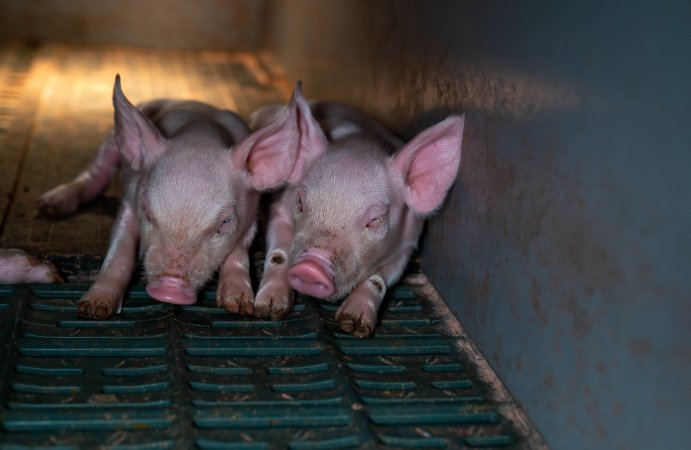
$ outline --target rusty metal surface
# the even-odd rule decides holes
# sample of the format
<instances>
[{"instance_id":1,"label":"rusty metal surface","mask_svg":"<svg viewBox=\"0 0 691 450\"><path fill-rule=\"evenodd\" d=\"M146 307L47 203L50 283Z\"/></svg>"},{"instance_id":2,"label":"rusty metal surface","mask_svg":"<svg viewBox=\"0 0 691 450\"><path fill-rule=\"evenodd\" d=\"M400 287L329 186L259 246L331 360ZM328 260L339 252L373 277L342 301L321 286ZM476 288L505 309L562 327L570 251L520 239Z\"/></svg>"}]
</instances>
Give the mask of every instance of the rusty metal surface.
<instances>
[{"instance_id":1,"label":"rusty metal surface","mask_svg":"<svg viewBox=\"0 0 691 450\"><path fill-rule=\"evenodd\" d=\"M689 169L690 165L691 74L688 2L674 1L657 4L577 2L338 1L315 2L274 0L267 44L290 76L303 78L306 96L338 99L355 103L408 135L427 118L438 117L446 110L466 112L463 161L459 179L443 212L429 224L422 254L422 267L505 383L552 446L562 449L603 448L678 448L689 441L691 350L691 232Z\"/></svg>"}]
</instances>

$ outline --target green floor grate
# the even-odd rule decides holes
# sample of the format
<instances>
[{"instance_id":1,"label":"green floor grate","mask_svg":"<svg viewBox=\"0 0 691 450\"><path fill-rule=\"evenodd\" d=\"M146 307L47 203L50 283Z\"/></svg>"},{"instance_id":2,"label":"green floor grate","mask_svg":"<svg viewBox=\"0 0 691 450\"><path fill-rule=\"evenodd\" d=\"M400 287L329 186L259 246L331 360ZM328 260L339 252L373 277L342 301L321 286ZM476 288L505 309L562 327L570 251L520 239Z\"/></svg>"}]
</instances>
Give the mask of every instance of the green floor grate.
<instances>
[{"instance_id":1,"label":"green floor grate","mask_svg":"<svg viewBox=\"0 0 691 450\"><path fill-rule=\"evenodd\" d=\"M103 322L78 319L75 304L87 285L39 286L0 286L0 355L3 361L0 450L89 448L136 449L288 449L393 448L526 448L514 426L501 412L487 384L480 379L470 357L459 349L460 337L437 312L432 303L404 283L391 291L374 338L359 340L339 331L333 319L334 308L306 297L300 298L286 321L270 322L229 314L215 307L213 287L203 291L198 306L176 307L149 300L141 286L132 288L121 314Z\"/></svg>"}]
</instances>

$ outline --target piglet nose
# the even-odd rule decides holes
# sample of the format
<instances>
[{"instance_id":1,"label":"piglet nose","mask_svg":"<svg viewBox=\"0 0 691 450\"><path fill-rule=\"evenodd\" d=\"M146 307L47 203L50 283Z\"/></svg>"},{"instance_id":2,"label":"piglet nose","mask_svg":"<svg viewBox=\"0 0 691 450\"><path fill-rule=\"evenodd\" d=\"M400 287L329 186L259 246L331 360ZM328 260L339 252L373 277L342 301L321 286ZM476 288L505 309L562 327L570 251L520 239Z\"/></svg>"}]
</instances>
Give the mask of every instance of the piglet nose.
<instances>
[{"instance_id":1,"label":"piglet nose","mask_svg":"<svg viewBox=\"0 0 691 450\"><path fill-rule=\"evenodd\" d=\"M334 294L335 288L329 256L328 252L317 249L308 249L302 255L297 263L291 267L288 273L289 284L296 290L300 292L316 298L327 298Z\"/></svg>"},{"instance_id":2,"label":"piglet nose","mask_svg":"<svg viewBox=\"0 0 691 450\"><path fill-rule=\"evenodd\" d=\"M149 295L155 299L162 302L181 305L188 305L196 303L196 294L188 281L178 277L170 276L162 276L152 279L147 285L146 290Z\"/></svg>"}]
</instances>

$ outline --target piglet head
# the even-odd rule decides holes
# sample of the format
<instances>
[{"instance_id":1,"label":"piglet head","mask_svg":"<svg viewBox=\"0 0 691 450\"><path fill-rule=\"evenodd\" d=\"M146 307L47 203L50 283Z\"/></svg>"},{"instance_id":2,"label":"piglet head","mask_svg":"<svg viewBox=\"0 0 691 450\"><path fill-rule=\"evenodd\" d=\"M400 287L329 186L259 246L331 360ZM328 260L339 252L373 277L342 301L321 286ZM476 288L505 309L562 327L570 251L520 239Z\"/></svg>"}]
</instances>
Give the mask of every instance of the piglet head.
<instances>
[{"instance_id":1,"label":"piglet head","mask_svg":"<svg viewBox=\"0 0 691 450\"><path fill-rule=\"evenodd\" d=\"M290 285L300 292L329 301L336 301L344 297L358 284L396 255L416 245L424 218L434 213L441 205L456 176L461 157L462 117L452 116L442 122L422 132L390 157L367 141L355 138L336 142L312 167L294 193L296 225L293 245L289 255L291 267L288 274Z\"/></svg>"},{"instance_id":2,"label":"piglet head","mask_svg":"<svg viewBox=\"0 0 691 450\"><path fill-rule=\"evenodd\" d=\"M297 106L293 101L273 124L248 135L246 129L239 143L235 142L228 129L223 126L223 117L197 125L193 124L172 136L165 136L149 118L131 104L123 94L118 75L115 85L113 99L115 110L115 137L124 160L136 175L134 184L125 186L134 200L133 206L140 220L140 251L148 280L147 291L156 300L178 304L190 304L196 302L196 292L212 275L241 239L249 241L254 237L254 224L259 192L281 186L298 168L302 133L297 131Z\"/></svg>"}]
</instances>

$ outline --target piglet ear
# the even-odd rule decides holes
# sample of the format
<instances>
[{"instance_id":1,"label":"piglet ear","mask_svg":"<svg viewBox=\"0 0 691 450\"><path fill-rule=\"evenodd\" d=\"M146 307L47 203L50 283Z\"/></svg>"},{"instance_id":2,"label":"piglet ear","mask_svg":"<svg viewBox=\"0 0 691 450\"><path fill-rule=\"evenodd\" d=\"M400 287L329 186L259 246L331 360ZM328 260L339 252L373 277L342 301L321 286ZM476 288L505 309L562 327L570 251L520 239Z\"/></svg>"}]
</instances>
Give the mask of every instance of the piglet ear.
<instances>
[{"instance_id":1,"label":"piglet ear","mask_svg":"<svg viewBox=\"0 0 691 450\"><path fill-rule=\"evenodd\" d=\"M453 115L438 124L423 131L399 150L393 157L391 161L391 170L395 177L403 181L404 187L404 200L411 209L421 215L428 215L434 212L441 204L455 179L461 158L461 144L464 122L464 117Z\"/></svg>"},{"instance_id":2,"label":"piglet ear","mask_svg":"<svg viewBox=\"0 0 691 450\"><path fill-rule=\"evenodd\" d=\"M288 106L279 112L274 120L258 130L252 133L233 150L234 165L245 172L250 185L258 191L275 188L286 182L294 184L302 180L307 169L326 149L327 141L321 128L314 118L307 103L302 95L300 82L298 82Z\"/></svg>"},{"instance_id":3,"label":"piglet ear","mask_svg":"<svg viewBox=\"0 0 691 450\"><path fill-rule=\"evenodd\" d=\"M129 165L135 170L141 170L150 166L165 150L165 140L156 126L129 101L122 91L119 73L116 77L113 94L113 98L115 130L115 138L121 153Z\"/></svg>"}]
</instances>

